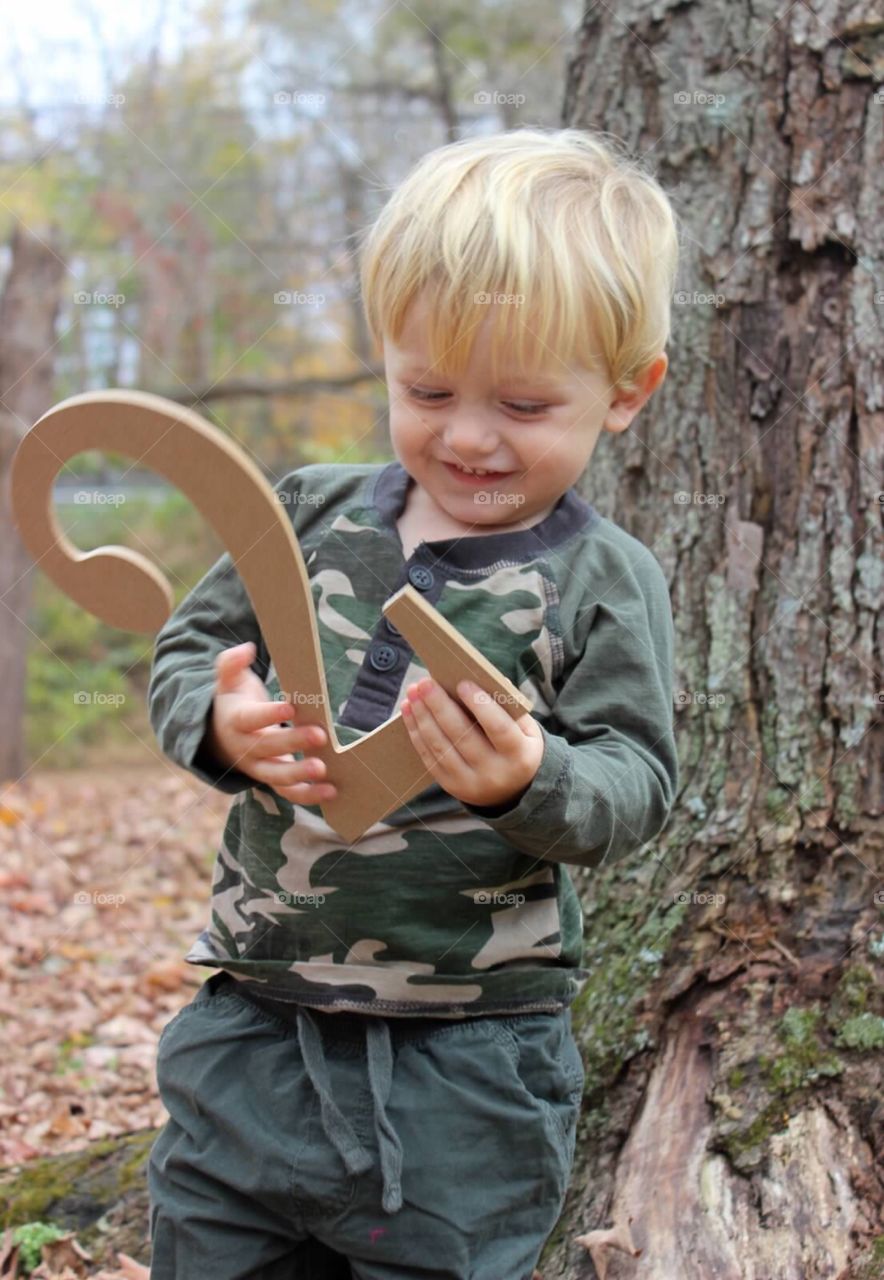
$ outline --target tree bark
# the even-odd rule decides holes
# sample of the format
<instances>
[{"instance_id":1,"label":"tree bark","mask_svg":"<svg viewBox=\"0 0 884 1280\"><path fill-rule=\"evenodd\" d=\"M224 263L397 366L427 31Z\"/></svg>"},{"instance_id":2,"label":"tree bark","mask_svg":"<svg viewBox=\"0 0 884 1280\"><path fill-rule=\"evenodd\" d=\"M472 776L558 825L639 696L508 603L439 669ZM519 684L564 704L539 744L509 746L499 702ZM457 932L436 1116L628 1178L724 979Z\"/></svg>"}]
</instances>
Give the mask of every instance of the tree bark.
<instances>
[{"instance_id":1,"label":"tree bark","mask_svg":"<svg viewBox=\"0 0 884 1280\"><path fill-rule=\"evenodd\" d=\"M66 269L52 237L41 238L17 223L10 242L11 260L0 303L0 521L0 603L0 669L4 675L0 685L0 781L19 778L26 767L23 730L28 632L25 623L28 613L31 562L12 521L9 485L10 462L22 436L51 407L55 336L61 285Z\"/></svg>"},{"instance_id":2,"label":"tree bark","mask_svg":"<svg viewBox=\"0 0 884 1280\"><path fill-rule=\"evenodd\" d=\"M574 1031L585 1052L587 1083L571 1192L540 1265L545 1279L593 1275L587 1248L607 1280L867 1280L884 1274L884 1108L882 1088L884 922L881 651L884 394L879 318L884 312L884 225L880 220L884 101L874 94L884 60L884 22L865 5L779 6L769 0L713 6L631 3L588 7L568 75L563 124L614 132L647 159L673 197L686 229L667 379L624 436L606 439L594 457L584 492L596 506L650 546L669 576L677 633L676 708L682 777L680 798L664 835L625 864L580 876L590 979L574 1006ZM612 1226L641 1253L637 1256L602 1241Z\"/></svg>"}]
</instances>

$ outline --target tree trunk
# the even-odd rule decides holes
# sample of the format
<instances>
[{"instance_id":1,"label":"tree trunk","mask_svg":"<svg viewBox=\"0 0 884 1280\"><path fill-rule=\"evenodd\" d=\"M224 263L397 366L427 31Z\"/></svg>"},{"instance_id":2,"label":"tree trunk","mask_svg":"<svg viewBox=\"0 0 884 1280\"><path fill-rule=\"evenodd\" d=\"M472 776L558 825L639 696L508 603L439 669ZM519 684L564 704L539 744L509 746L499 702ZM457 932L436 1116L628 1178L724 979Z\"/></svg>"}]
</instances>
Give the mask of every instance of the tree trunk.
<instances>
[{"instance_id":1,"label":"tree trunk","mask_svg":"<svg viewBox=\"0 0 884 1280\"><path fill-rule=\"evenodd\" d=\"M0 599L5 607L0 612L0 723L0 781L19 778L26 767L23 732L26 664L29 634L25 622L28 612L31 561L12 522L9 488L9 467L21 437L52 406L52 376L56 342L55 327L65 266L54 243L40 238L17 224L11 240L11 262L0 302L0 508Z\"/></svg>"},{"instance_id":2,"label":"tree trunk","mask_svg":"<svg viewBox=\"0 0 884 1280\"><path fill-rule=\"evenodd\" d=\"M649 545L669 576L677 629L676 706L682 776L680 799L663 836L626 864L580 876L590 979L574 1006L574 1029L586 1055L587 1083L571 1193L540 1265L545 1278L591 1276L587 1246L607 1280L866 1280L884 1275L884 1106L881 1087L884 936L881 679L882 537L884 234L880 217L884 97L874 92L884 64L884 21L862 16L866 6L831 3L820 20L808 5L631 3L589 7L569 71L563 124L614 132L652 163L686 226L668 377L627 434L602 443L584 490L595 505ZM616 1227L625 1246L630 1220L636 1255L602 1242L604 1229Z\"/></svg>"}]
</instances>

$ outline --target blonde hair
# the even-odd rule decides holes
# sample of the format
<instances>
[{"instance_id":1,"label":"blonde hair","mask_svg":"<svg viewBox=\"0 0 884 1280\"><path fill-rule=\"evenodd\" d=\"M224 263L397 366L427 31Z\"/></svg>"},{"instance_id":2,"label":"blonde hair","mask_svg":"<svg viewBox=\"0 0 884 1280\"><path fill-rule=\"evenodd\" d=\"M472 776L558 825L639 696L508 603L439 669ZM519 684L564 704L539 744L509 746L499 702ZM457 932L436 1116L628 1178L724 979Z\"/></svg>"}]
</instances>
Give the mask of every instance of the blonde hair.
<instances>
[{"instance_id":1,"label":"blonde hair","mask_svg":"<svg viewBox=\"0 0 884 1280\"><path fill-rule=\"evenodd\" d=\"M380 350L385 335L398 343L407 311L419 293L428 288L429 314L428 338L436 371L454 377L467 365L475 333L493 301L492 372L495 377L504 346L528 377L561 361L602 369L614 387L629 391L669 340L671 302L678 256L678 224L668 197L653 176L625 154L618 140L606 134L575 129L524 128L459 140L424 154L361 237L360 283L368 327Z\"/></svg>"}]
</instances>

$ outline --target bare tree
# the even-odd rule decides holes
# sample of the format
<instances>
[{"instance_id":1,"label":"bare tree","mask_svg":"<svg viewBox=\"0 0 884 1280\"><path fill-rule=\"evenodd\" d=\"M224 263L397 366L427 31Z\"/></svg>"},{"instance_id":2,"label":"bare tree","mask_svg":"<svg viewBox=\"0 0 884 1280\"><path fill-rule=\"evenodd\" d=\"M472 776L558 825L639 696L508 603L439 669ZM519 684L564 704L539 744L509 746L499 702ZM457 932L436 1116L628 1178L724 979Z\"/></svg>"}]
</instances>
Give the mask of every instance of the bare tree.
<instances>
[{"instance_id":1,"label":"bare tree","mask_svg":"<svg viewBox=\"0 0 884 1280\"><path fill-rule=\"evenodd\" d=\"M23 729L28 633L25 621L28 613L31 561L13 524L9 490L10 462L21 438L53 403L52 384L56 321L65 269L55 236L41 237L17 223L10 242L11 260L0 302L0 532L0 602L4 606L0 615L0 719L4 728L0 742L0 781L19 778L25 769Z\"/></svg>"}]
</instances>

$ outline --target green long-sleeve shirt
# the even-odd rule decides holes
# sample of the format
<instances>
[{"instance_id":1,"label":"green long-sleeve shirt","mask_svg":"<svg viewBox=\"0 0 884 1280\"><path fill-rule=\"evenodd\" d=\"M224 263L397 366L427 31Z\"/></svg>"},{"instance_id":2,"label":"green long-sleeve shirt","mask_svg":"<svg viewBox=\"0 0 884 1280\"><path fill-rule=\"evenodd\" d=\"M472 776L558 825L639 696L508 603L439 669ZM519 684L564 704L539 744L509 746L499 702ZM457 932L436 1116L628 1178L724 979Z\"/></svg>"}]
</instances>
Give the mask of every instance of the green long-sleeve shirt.
<instances>
[{"instance_id":1,"label":"green long-sleeve shirt","mask_svg":"<svg viewBox=\"0 0 884 1280\"><path fill-rule=\"evenodd\" d=\"M566 866L596 867L638 849L662 830L671 809L679 780L673 725L673 627L667 582L657 560L644 545L569 489L546 518L528 530L421 542L406 560L396 526L411 478L397 460L386 464L309 464L287 474L275 488L295 527L310 579L337 739L346 746L395 715L407 685L428 673L409 645L383 618L382 605L409 581L530 699L545 742L539 771L515 806L489 809L462 803L433 783L349 845L324 822L319 805L296 805L234 768L224 769L208 755L204 741L213 698L217 652L250 639L256 644L255 668L275 698L280 686L249 598L229 554L224 554L178 605L157 636L148 697L150 720L164 753L205 782L234 796L217 857L208 923L184 958L195 964L222 967L267 995L326 1009L446 1017L559 1008L571 1002L585 980L581 908Z\"/></svg>"}]
</instances>

